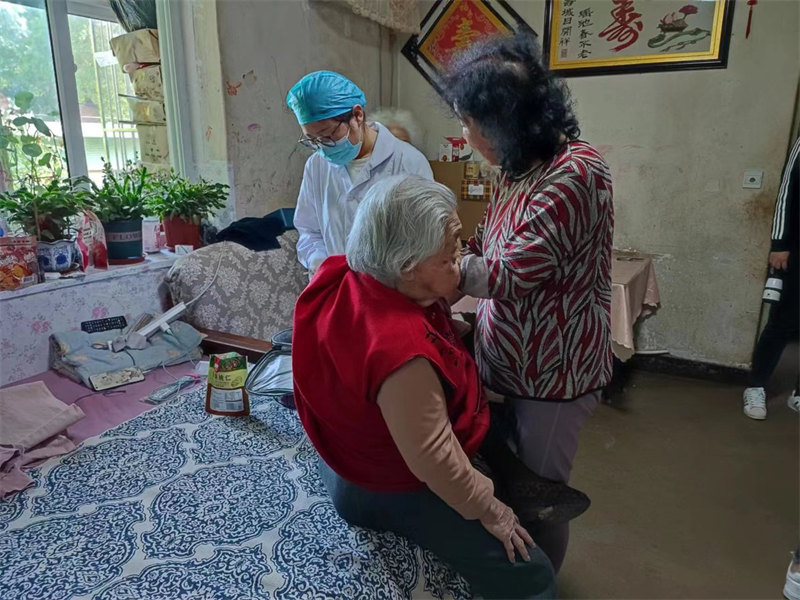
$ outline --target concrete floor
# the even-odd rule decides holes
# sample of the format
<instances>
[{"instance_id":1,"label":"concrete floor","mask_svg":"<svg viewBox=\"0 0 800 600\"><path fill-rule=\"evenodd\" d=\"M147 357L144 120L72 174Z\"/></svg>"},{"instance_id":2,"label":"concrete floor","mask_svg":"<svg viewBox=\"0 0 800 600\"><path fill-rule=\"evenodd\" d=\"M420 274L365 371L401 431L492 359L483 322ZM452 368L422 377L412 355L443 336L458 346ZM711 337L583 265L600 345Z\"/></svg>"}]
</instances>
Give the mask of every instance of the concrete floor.
<instances>
[{"instance_id":1,"label":"concrete floor","mask_svg":"<svg viewBox=\"0 0 800 600\"><path fill-rule=\"evenodd\" d=\"M742 415L742 387L641 372L633 374L624 394L616 399L614 406L602 405L584 428L571 483L591 495L593 506L572 524L570 548L559 579L562 598L765 598L780 599L791 549L800 541L798 506L798 416L784 404L791 390L793 375L784 367L784 376L769 391L768 420L759 423Z\"/></svg>"}]
</instances>

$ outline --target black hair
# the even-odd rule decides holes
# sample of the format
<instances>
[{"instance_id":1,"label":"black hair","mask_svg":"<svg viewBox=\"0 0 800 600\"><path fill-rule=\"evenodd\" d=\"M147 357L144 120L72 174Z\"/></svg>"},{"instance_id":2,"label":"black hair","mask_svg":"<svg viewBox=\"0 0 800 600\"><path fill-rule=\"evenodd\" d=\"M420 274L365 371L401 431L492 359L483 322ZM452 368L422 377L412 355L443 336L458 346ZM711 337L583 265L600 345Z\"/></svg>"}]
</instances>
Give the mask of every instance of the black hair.
<instances>
[{"instance_id":1,"label":"black hair","mask_svg":"<svg viewBox=\"0 0 800 600\"><path fill-rule=\"evenodd\" d=\"M340 123L344 122L348 122L352 119L354 115L354 111L352 109L347 112L330 118L335 121Z\"/></svg>"},{"instance_id":2,"label":"black hair","mask_svg":"<svg viewBox=\"0 0 800 600\"><path fill-rule=\"evenodd\" d=\"M581 134L566 84L543 64L540 50L534 33L523 31L511 37L505 36L493 38L471 47L455 59L441 81L445 100L460 118L468 117L475 121L482 134L492 144L502 168L512 175L520 175L528 171L536 160L548 160L556 154L563 135L569 140L576 140Z\"/></svg>"}]
</instances>

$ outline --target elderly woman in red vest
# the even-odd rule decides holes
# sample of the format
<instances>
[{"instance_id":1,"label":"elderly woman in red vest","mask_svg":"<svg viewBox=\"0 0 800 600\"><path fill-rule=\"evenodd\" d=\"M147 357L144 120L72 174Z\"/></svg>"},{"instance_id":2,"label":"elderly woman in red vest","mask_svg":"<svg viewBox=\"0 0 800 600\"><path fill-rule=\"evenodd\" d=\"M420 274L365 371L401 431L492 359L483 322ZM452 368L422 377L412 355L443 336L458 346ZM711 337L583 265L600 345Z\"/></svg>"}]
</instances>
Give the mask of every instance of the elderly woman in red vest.
<instances>
[{"instance_id":1,"label":"elderly woman in red vest","mask_svg":"<svg viewBox=\"0 0 800 600\"><path fill-rule=\"evenodd\" d=\"M496 496L493 482L470 464L489 429L489 412L475 364L458 336L445 301L456 289L460 275L460 225L452 192L440 184L415 177L392 177L376 185L359 207L347 245L347 256L330 256L297 302L294 321L293 364L297 410L309 437L321 456L320 472L340 515L353 525L396 532L433 551L462 574L477 593L488 598L554 598L554 574L548 558L534 545L513 511Z\"/></svg>"}]
</instances>

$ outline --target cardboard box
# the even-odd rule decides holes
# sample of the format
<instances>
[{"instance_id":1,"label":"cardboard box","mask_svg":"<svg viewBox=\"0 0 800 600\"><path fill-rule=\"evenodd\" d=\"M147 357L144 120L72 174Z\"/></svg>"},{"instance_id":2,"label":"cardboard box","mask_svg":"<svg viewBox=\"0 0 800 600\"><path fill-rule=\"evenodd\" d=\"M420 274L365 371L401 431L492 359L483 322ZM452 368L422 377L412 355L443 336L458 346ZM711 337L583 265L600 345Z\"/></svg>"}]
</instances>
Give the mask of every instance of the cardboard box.
<instances>
[{"instance_id":1,"label":"cardboard box","mask_svg":"<svg viewBox=\"0 0 800 600\"><path fill-rule=\"evenodd\" d=\"M475 197L468 195L462 195L462 190L466 182L469 193L469 180L465 180L465 162L452 162L430 161L431 166L435 180L452 190L457 199L457 211L462 224L462 240L467 240L473 235L476 228L484 216L490 195L486 195L486 185L490 186L490 182L483 180L472 180L473 185L478 181L482 187L483 196Z\"/></svg>"},{"instance_id":2,"label":"cardboard box","mask_svg":"<svg viewBox=\"0 0 800 600\"><path fill-rule=\"evenodd\" d=\"M491 201L492 189L492 184L490 180L477 178L466 178L462 181L461 196L461 200L473 200L487 202Z\"/></svg>"},{"instance_id":3,"label":"cardboard box","mask_svg":"<svg viewBox=\"0 0 800 600\"><path fill-rule=\"evenodd\" d=\"M143 29L121 35L111 39L110 44L113 53L120 65L125 65L131 63L160 63L160 58L158 32L156 29Z\"/></svg>"},{"instance_id":4,"label":"cardboard box","mask_svg":"<svg viewBox=\"0 0 800 600\"><path fill-rule=\"evenodd\" d=\"M172 167L168 162L163 162L159 163L151 162L141 161L141 165L146 168L151 174L158 175L162 175L169 174Z\"/></svg>"},{"instance_id":5,"label":"cardboard box","mask_svg":"<svg viewBox=\"0 0 800 600\"><path fill-rule=\"evenodd\" d=\"M484 216L489 202L470 200L459 201L457 211L462 224L462 229L461 240L466 241L473 236Z\"/></svg>"},{"instance_id":6,"label":"cardboard box","mask_svg":"<svg viewBox=\"0 0 800 600\"><path fill-rule=\"evenodd\" d=\"M156 101L120 94L120 96L126 99L130 108L133 122L137 124L162 124L166 123L165 109L163 103Z\"/></svg>"},{"instance_id":7,"label":"cardboard box","mask_svg":"<svg viewBox=\"0 0 800 600\"><path fill-rule=\"evenodd\" d=\"M140 124L136 126L139 140L140 154L140 160L144 163L169 163L169 149L166 125L151 124L153 125Z\"/></svg>"},{"instance_id":8,"label":"cardboard box","mask_svg":"<svg viewBox=\"0 0 800 600\"><path fill-rule=\"evenodd\" d=\"M433 172L434 180L448 187L455 195L457 199L461 197L461 187L465 172L465 163L461 162L453 162L429 161Z\"/></svg>"},{"instance_id":9,"label":"cardboard box","mask_svg":"<svg viewBox=\"0 0 800 600\"><path fill-rule=\"evenodd\" d=\"M163 102L164 99L162 74L160 66L156 65L141 68L133 71L129 75L136 96L141 98Z\"/></svg>"}]
</instances>

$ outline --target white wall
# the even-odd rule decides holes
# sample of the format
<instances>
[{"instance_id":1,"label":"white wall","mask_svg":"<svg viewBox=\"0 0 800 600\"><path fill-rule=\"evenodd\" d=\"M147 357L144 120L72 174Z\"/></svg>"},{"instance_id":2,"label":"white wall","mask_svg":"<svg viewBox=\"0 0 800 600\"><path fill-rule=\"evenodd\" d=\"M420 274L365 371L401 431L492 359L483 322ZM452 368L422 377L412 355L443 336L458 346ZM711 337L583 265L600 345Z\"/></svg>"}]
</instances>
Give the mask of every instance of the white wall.
<instances>
[{"instance_id":1,"label":"white wall","mask_svg":"<svg viewBox=\"0 0 800 600\"><path fill-rule=\"evenodd\" d=\"M261 216L279 207L294 206L308 152L295 143L301 133L294 116L285 104L286 94L293 84L308 72L323 69L336 70L349 77L363 89L367 97L368 107L376 107L381 91L382 65L390 62L390 57L381 51L382 38L379 26L356 15L337 3L308 0L217 0L217 15L225 110L227 149L236 201L236 217Z\"/></svg>"},{"instance_id":2,"label":"white wall","mask_svg":"<svg viewBox=\"0 0 800 600\"><path fill-rule=\"evenodd\" d=\"M728 66L725 70L637 74L569 79L584 137L602 151L611 166L615 182L616 248L632 248L655 254L663 307L640 329L640 349L665 349L680 357L730 365L748 364L757 327L773 205L787 148L800 66L800 3L793 0L775 1L757 5L750 39L743 39L748 9L744 2L737 2ZM398 105L413 112L426 132L426 151L433 156L443 135L459 134L459 124L443 117L447 114L430 87L405 58L398 57L396 95ZM543 30L544 2L540 0L511 0L511 4L540 35ZM764 187L760 190L741 189L744 169L764 169Z\"/></svg>"},{"instance_id":3,"label":"white wall","mask_svg":"<svg viewBox=\"0 0 800 600\"><path fill-rule=\"evenodd\" d=\"M174 14L180 21L180 38L173 41L182 46L175 59L183 61L175 67L182 70L186 88L179 97L182 103L182 125L189 128L189 148L187 154L192 163L185 165L186 175L193 178L199 176L211 181L231 183L232 175L231 165L228 159L224 94L216 6L216 0L169 0L177 9ZM226 209L214 217L217 224L223 226L235 219L235 188Z\"/></svg>"}]
</instances>

